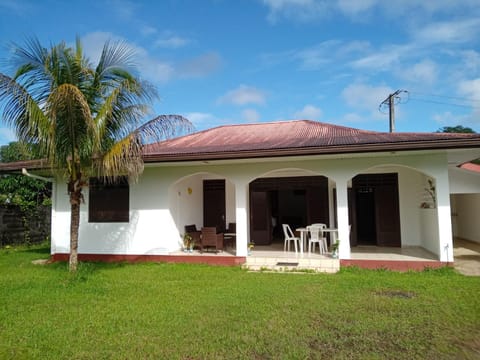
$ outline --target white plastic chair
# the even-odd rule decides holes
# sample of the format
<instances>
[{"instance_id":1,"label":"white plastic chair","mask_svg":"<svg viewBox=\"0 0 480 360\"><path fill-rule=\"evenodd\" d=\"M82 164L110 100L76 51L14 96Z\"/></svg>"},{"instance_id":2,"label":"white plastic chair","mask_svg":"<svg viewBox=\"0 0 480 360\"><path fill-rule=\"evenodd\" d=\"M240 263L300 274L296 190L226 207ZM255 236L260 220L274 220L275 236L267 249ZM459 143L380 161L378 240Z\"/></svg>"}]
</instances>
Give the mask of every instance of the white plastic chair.
<instances>
[{"instance_id":1,"label":"white plastic chair","mask_svg":"<svg viewBox=\"0 0 480 360\"><path fill-rule=\"evenodd\" d=\"M324 254L328 252L327 240L322 229L326 228L326 224L314 224L307 227L310 234L308 245L308 250L310 254L312 251L312 245L313 247L313 253L315 250L315 244L318 244L319 248L319 253Z\"/></svg>"},{"instance_id":2,"label":"white plastic chair","mask_svg":"<svg viewBox=\"0 0 480 360\"><path fill-rule=\"evenodd\" d=\"M288 250L289 252L290 250L290 242L293 241L295 249L295 253L297 253L297 242L299 246L300 244L300 238L294 236L293 232L288 224L282 224L283 229L285 238L284 247L284 251Z\"/></svg>"}]
</instances>

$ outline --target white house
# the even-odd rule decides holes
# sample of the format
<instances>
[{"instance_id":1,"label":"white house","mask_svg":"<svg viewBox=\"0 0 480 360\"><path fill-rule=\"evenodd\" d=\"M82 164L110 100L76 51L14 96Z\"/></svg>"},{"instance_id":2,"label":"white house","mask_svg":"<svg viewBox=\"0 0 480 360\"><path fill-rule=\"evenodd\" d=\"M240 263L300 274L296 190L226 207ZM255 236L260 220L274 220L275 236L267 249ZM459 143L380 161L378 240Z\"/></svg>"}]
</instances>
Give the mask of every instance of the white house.
<instances>
[{"instance_id":1,"label":"white house","mask_svg":"<svg viewBox=\"0 0 480 360\"><path fill-rule=\"evenodd\" d=\"M79 259L129 260L142 259L177 261L207 261L236 264L246 262L248 242L267 248L284 241L279 224L288 223L292 228L320 222L338 230L340 264L352 263L356 249L363 246L385 249L421 249L432 255L439 265L453 262L453 234L479 243L480 174L458 167L480 156L480 134L414 133L387 133L368 131L305 120L291 121L223 126L150 145L144 148L145 170L136 184L126 182L107 187L93 181L85 193L86 204L81 208L79 240ZM229 257L220 254L180 256L185 225L195 224L198 229L208 225L225 229L229 223L236 223L236 246L228 252ZM70 206L65 182L58 177L53 190L51 251L53 259L65 259L69 251ZM454 207L452 228L452 202Z\"/></svg>"}]
</instances>

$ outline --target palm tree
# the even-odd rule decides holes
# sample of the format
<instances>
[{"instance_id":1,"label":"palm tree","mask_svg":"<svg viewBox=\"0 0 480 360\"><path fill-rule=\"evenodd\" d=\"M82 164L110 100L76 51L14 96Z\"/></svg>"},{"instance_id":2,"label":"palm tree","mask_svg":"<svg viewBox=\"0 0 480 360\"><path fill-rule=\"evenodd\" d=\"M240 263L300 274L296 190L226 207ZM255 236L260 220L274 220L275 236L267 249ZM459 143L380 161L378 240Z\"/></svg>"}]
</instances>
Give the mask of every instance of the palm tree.
<instances>
[{"instance_id":1,"label":"palm tree","mask_svg":"<svg viewBox=\"0 0 480 360\"><path fill-rule=\"evenodd\" d=\"M77 270L78 260L78 235L80 215L80 205L83 201L82 188L87 185L89 176L97 176L112 180L127 174L131 180L136 180L143 169L142 148L147 140L157 140L173 134L178 130L182 131L189 130L191 125L187 119L176 115L160 116L144 124L140 122L147 112L151 103L157 96L155 89L136 75L132 60L134 54L124 42L105 43L98 63L95 68L84 55L79 38L73 48L62 42L45 49L36 38L26 40L26 46L13 45L12 64L16 70L12 77L0 73L0 105L3 109L3 121L14 129L20 141L37 144L53 170L62 171L67 183L71 212L69 269L73 272Z\"/></svg>"}]
</instances>

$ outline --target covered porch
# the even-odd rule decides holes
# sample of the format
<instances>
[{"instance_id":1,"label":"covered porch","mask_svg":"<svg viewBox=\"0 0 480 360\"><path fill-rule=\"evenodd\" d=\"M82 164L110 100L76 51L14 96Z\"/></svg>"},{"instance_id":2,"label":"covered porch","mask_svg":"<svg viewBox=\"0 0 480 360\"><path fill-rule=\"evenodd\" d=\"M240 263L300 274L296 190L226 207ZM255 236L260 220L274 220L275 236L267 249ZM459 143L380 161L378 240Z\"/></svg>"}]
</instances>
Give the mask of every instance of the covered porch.
<instances>
[{"instance_id":1,"label":"covered porch","mask_svg":"<svg viewBox=\"0 0 480 360\"><path fill-rule=\"evenodd\" d=\"M448 223L440 221L447 213L449 218L448 191L443 174L428 175L416 169L406 159L398 165L384 164L392 160L382 159L375 161L362 159L349 162L347 166L355 164L356 168L347 172L335 165L335 161L321 161L295 162L295 168L289 163L274 163L264 166L272 170L255 174L255 166L242 168L242 176L231 172L225 166L210 167L211 171L206 171L185 176L170 188L170 207L178 230L181 235L186 224L195 223L200 230L212 209L217 213L215 226L225 229L229 223L236 223L235 247L226 251L224 255L245 258L246 263L264 263L260 266L301 261L331 260L331 254L308 254L306 248L303 255L283 251L284 236L279 225L291 222L293 229L316 222L326 223L328 227L337 229L337 237L340 241L339 256L343 265L358 264L379 260L384 268L386 262L416 262L434 267L437 262L445 264L452 261L451 246L440 247L442 237L448 245ZM206 196L206 192L213 192L206 183L217 185L223 182L220 192L224 196L216 197ZM368 212L373 223L370 228L364 226L365 218L358 218ZM430 183L434 184L434 199L427 190ZM252 255L248 256L249 243L255 243ZM223 254L196 254L203 257L208 256L218 257ZM374 199L368 204L368 196ZM180 245L175 254L182 250ZM288 189L282 184L290 184ZM374 195L383 202L376 201Z\"/></svg>"},{"instance_id":2,"label":"covered porch","mask_svg":"<svg viewBox=\"0 0 480 360\"><path fill-rule=\"evenodd\" d=\"M197 250L190 252L185 252L181 250L169 254L168 259L163 257L163 261L174 262L200 263L216 265L241 265L245 268L253 271L306 272L336 273L343 266L355 266L372 269L381 268L403 271L412 270L422 270L426 268L436 268L446 265L437 259L435 255L420 247L398 248L370 246L359 246L352 249L351 259L333 259L331 254L307 253L302 254L289 251L284 251L282 246L276 244L256 246L246 257L238 257L234 248L228 248L218 253L201 253Z\"/></svg>"}]
</instances>

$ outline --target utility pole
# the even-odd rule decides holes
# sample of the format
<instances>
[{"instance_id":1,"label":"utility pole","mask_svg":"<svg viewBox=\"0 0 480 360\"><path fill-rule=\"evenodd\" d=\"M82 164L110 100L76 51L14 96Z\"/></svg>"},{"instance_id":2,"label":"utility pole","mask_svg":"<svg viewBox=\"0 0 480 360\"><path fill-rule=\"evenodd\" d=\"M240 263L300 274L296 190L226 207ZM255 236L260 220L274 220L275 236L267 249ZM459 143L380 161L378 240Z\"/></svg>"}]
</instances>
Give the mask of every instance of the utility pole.
<instances>
[{"instance_id":1,"label":"utility pole","mask_svg":"<svg viewBox=\"0 0 480 360\"><path fill-rule=\"evenodd\" d=\"M398 90L393 93L387 96L387 97L379 106L379 110L381 111L382 106L388 106L389 108L389 130L392 134L395 130L395 104L399 102L401 99L400 94L406 92L404 93L408 92L404 90Z\"/></svg>"}]
</instances>

